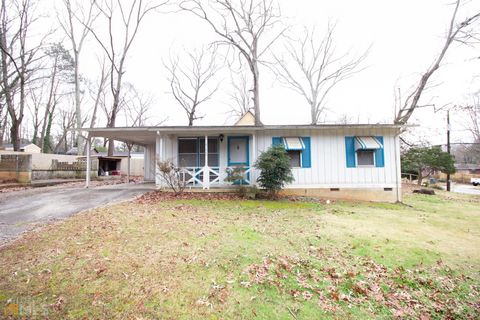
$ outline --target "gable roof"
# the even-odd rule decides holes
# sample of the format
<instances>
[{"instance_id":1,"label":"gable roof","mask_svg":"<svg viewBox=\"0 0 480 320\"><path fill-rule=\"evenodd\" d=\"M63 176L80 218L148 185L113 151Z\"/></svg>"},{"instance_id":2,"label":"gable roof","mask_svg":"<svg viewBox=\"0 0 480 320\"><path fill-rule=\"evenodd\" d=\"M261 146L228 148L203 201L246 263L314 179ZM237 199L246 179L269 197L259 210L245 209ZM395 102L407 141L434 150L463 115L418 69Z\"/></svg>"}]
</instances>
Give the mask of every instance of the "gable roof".
<instances>
[{"instance_id":1,"label":"gable roof","mask_svg":"<svg viewBox=\"0 0 480 320\"><path fill-rule=\"evenodd\" d=\"M254 126L255 124L255 118L254 114L250 111L247 111L244 115L240 117L234 125L235 126Z\"/></svg>"}]
</instances>

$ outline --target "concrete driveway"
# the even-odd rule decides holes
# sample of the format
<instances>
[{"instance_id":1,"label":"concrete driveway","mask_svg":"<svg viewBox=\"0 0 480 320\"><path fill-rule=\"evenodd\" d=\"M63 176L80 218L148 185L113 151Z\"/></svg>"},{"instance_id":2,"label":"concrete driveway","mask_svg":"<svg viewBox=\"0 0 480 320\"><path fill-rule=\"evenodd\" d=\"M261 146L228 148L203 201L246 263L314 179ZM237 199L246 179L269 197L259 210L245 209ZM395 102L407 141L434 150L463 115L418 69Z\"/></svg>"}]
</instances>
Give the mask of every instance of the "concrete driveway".
<instances>
[{"instance_id":1,"label":"concrete driveway","mask_svg":"<svg viewBox=\"0 0 480 320\"><path fill-rule=\"evenodd\" d=\"M77 186L59 186L31 189L12 192L0 195L0 245L4 244L9 241L17 237L23 232L39 224L46 223L50 221L64 218L81 211L93 208L114 202L128 200L155 189L154 184L116 184L118 185L101 186L87 189Z\"/></svg>"}]
</instances>

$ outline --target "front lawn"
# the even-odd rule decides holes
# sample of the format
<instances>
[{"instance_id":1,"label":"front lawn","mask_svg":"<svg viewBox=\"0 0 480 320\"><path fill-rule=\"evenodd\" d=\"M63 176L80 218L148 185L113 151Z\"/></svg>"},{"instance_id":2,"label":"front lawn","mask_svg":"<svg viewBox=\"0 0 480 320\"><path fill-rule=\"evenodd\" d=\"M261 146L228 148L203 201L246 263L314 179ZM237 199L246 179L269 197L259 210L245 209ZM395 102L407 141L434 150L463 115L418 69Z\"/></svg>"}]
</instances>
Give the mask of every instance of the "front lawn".
<instances>
[{"instance_id":1,"label":"front lawn","mask_svg":"<svg viewBox=\"0 0 480 320\"><path fill-rule=\"evenodd\" d=\"M0 305L4 312L32 313L38 316L45 314L51 319L77 318L120 319L225 319L402 318L478 318L480 314L480 198L442 193L436 196L406 195L404 204L380 204L339 202L328 204L318 202L191 199L152 201L148 198L88 211L26 235L20 240L0 250Z\"/></svg>"}]
</instances>

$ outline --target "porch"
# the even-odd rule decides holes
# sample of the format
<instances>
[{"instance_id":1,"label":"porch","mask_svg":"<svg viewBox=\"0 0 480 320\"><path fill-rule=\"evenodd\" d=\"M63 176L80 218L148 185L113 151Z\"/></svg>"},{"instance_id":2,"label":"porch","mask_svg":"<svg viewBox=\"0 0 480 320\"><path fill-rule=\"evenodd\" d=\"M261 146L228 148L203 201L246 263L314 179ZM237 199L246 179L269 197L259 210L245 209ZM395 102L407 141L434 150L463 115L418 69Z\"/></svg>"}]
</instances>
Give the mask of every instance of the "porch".
<instances>
[{"instance_id":1,"label":"porch","mask_svg":"<svg viewBox=\"0 0 480 320\"><path fill-rule=\"evenodd\" d=\"M230 188L239 185L253 185L256 180L256 176L255 171L252 165L256 158L255 150L256 141L254 134L234 135L230 135L226 136L222 133L216 134L209 133L201 136L170 135L158 137L156 147L156 154L155 161L167 161L171 162L180 169L180 178L187 188L201 189L220 188ZM165 184L161 177L157 172L155 179L157 185L162 186Z\"/></svg>"}]
</instances>

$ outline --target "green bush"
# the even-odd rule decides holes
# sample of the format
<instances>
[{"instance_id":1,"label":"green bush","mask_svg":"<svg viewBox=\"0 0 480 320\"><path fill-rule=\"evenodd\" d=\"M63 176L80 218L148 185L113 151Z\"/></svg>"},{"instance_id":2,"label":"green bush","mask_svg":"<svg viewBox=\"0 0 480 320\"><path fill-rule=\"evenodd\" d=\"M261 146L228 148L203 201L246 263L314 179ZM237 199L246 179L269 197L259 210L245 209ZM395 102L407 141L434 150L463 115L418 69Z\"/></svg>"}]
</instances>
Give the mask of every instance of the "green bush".
<instances>
[{"instance_id":1,"label":"green bush","mask_svg":"<svg viewBox=\"0 0 480 320\"><path fill-rule=\"evenodd\" d=\"M282 144L277 146L273 146L261 154L254 165L256 169L261 171L257 181L261 187L267 190L270 195L274 195L284 187L288 183L295 181L291 170L290 159Z\"/></svg>"},{"instance_id":2,"label":"green bush","mask_svg":"<svg viewBox=\"0 0 480 320\"><path fill-rule=\"evenodd\" d=\"M454 165L455 161L454 157L446 152L443 152L440 147L414 147L409 149L401 155L401 162L402 172L407 173L416 173L418 178L418 185L422 185L423 179L429 177L437 171L451 174L455 173L455 169Z\"/></svg>"}]
</instances>

